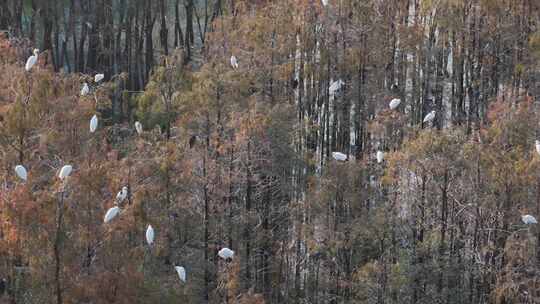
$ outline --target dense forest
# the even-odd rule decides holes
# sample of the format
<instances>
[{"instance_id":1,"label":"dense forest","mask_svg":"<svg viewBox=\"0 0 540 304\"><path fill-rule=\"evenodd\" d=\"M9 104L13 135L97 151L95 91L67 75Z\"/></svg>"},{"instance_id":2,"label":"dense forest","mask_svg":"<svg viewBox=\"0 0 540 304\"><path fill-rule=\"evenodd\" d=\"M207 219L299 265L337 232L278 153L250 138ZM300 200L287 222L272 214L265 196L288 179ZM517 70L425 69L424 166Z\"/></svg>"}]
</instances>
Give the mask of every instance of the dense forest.
<instances>
[{"instance_id":1,"label":"dense forest","mask_svg":"<svg viewBox=\"0 0 540 304\"><path fill-rule=\"evenodd\" d=\"M34 304L237 303L312 303L325 304L540 303L540 229L535 221L540 215L540 0L0 0L0 167L0 303Z\"/></svg>"}]
</instances>

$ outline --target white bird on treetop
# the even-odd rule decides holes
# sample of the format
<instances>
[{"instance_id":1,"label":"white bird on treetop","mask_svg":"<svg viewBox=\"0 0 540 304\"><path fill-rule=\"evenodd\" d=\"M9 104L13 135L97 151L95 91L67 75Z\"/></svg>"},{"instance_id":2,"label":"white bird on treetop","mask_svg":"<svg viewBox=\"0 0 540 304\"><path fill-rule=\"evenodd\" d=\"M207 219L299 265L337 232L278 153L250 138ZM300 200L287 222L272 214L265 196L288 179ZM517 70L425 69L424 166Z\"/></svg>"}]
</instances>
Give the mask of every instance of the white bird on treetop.
<instances>
[{"instance_id":1,"label":"white bird on treetop","mask_svg":"<svg viewBox=\"0 0 540 304\"><path fill-rule=\"evenodd\" d=\"M108 223L109 222L113 219L119 214L120 210L120 208L116 206L111 208L106 212L104 219L104 223Z\"/></svg>"},{"instance_id":2,"label":"white bird on treetop","mask_svg":"<svg viewBox=\"0 0 540 304\"><path fill-rule=\"evenodd\" d=\"M332 95L336 92L340 90L344 84L344 82L340 79L334 82L330 85L329 90L330 95Z\"/></svg>"},{"instance_id":3,"label":"white bird on treetop","mask_svg":"<svg viewBox=\"0 0 540 304\"><path fill-rule=\"evenodd\" d=\"M38 49L34 49L33 52L34 55L30 56L27 60L25 67L26 72L27 71L30 71L33 66L37 63L38 59L39 50Z\"/></svg>"},{"instance_id":4,"label":"white bird on treetop","mask_svg":"<svg viewBox=\"0 0 540 304\"><path fill-rule=\"evenodd\" d=\"M234 251L233 251L230 249L225 247L220 250L219 250L218 254L221 258L226 260L228 259L232 259L234 256Z\"/></svg>"},{"instance_id":5,"label":"white bird on treetop","mask_svg":"<svg viewBox=\"0 0 540 304\"><path fill-rule=\"evenodd\" d=\"M536 140L535 143L536 152L540 155L540 140Z\"/></svg>"},{"instance_id":6,"label":"white bird on treetop","mask_svg":"<svg viewBox=\"0 0 540 304\"><path fill-rule=\"evenodd\" d=\"M236 69L239 67L238 61L236 57L233 54L230 59L230 63L233 68Z\"/></svg>"},{"instance_id":7,"label":"white bird on treetop","mask_svg":"<svg viewBox=\"0 0 540 304\"><path fill-rule=\"evenodd\" d=\"M104 79L104 74L96 74L94 77L94 82L97 83Z\"/></svg>"},{"instance_id":8,"label":"white bird on treetop","mask_svg":"<svg viewBox=\"0 0 540 304\"><path fill-rule=\"evenodd\" d=\"M330 0L322 0L322 2L323 6L327 6L329 1Z\"/></svg>"},{"instance_id":9,"label":"white bird on treetop","mask_svg":"<svg viewBox=\"0 0 540 304\"><path fill-rule=\"evenodd\" d=\"M152 245L154 241L154 230L152 226L150 225L148 225L146 232L146 238L148 245Z\"/></svg>"},{"instance_id":10,"label":"white bird on treetop","mask_svg":"<svg viewBox=\"0 0 540 304\"><path fill-rule=\"evenodd\" d=\"M80 93L81 96L86 96L89 92L90 91L89 88L88 84L85 82L83 85L83 86Z\"/></svg>"},{"instance_id":11,"label":"white bird on treetop","mask_svg":"<svg viewBox=\"0 0 540 304\"><path fill-rule=\"evenodd\" d=\"M15 171L19 178L20 178L25 181L27 180L27 171L24 166L20 165L18 165L15 167Z\"/></svg>"},{"instance_id":12,"label":"white bird on treetop","mask_svg":"<svg viewBox=\"0 0 540 304\"><path fill-rule=\"evenodd\" d=\"M535 217L527 214L522 216L522 221L523 223L528 225L531 224L537 224L537 221Z\"/></svg>"},{"instance_id":13,"label":"white bird on treetop","mask_svg":"<svg viewBox=\"0 0 540 304\"><path fill-rule=\"evenodd\" d=\"M435 119L436 111L433 110L424 117L423 122L425 123L433 121Z\"/></svg>"},{"instance_id":14,"label":"white bird on treetop","mask_svg":"<svg viewBox=\"0 0 540 304\"><path fill-rule=\"evenodd\" d=\"M136 121L135 124L135 128L138 134L141 135L143 131L143 129L142 124L138 121Z\"/></svg>"},{"instance_id":15,"label":"white bird on treetop","mask_svg":"<svg viewBox=\"0 0 540 304\"><path fill-rule=\"evenodd\" d=\"M376 156L376 158L378 163L382 163L384 159L384 152L381 151L377 151Z\"/></svg>"},{"instance_id":16,"label":"white bird on treetop","mask_svg":"<svg viewBox=\"0 0 540 304\"><path fill-rule=\"evenodd\" d=\"M347 160L347 156L343 153L339 152L332 152L332 156L335 160L340 161L345 161Z\"/></svg>"},{"instance_id":17,"label":"white bird on treetop","mask_svg":"<svg viewBox=\"0 0 540 304\"><path fill-rule=\"evenodd\" d=\"M116 199L117 203L121 203L122 202L126 199L128 194L128 190L127 186L124 186L117 194Z\"/></svg>"},{"instance_id":18,"label":"white bird on treetop","mask_svg":"<svg viewBox=\"0 0 540 304\"><path fill-rule=\"evenodd\" d=\"M90 121L90 132L93 133L96 131L98 124L98 119L96 115L93 115L93 116Z\"/></svg>"},{"instance_id":19,"label":"white bird on treetop","mask_svg":"<svg viewBox=\"0 0 540 304\"><path fill-rule=\"evenodd\" d=\"M397 98L393 98L395 99L392 99L389 105L390 109L393 110L395 109L400 105L401 101L401 100Z\"/></svg>"},{"instance_id":20,"label":"white bird on treetop","mask_svg":"<svg viewBox=\"0 0 540 304\"><path fill-rule=\"evenodd\" d=\"M175 269L181 281L186 282L186 272L184 268L185 267L179 266L175 266Z\"/></svg>"},{"instance_id":21,"label":"white bird on treetop","mask_svg":"<svg viewBox=\"0 0 540 304\"><path fill-rule=\"evenodd\" d=\"M66 178L71 174L72 170L72 166L70 165L64 165L61 169L58 176L62 180Z\"/></svg>"}]
</instances>

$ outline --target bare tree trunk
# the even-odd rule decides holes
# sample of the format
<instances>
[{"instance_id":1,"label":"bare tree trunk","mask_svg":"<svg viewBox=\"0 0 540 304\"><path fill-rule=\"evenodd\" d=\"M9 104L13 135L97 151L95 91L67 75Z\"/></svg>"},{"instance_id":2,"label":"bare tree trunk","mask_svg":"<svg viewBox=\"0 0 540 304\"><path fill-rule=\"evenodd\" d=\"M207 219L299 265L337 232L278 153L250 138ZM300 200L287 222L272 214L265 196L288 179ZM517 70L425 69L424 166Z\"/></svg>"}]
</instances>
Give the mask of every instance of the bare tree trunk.
<instances>
[{"instance_id":1,"label":"bare tree trunk","mask_svg":"<svg viewBox=\"0 0 540 304\"><path fill-rule=\"evenodd\" d=\"M252 184L251 161L251 141L248 137L247 142L247 153L246 176L246 194L245 217L244 237L245 245L245 257L244 262L245 276L244 289L246 290L249 288L251 280L251 270L250 266L251 252L251 229L250 220L251 216L252 194Z\"/></svg>"},{"instance_id":2,"label":"bare tree trunk","mask_svg":"<svg viewBox=\"0 0 540 304\"><path fill-rule=\"evenodd\" d=\"M166 15L165 4L165 0L160 0L160 4L161 22L160 36L161 46L163 49L166 56L169 54L168 45L168 31L166 23Z\"/></svg>"},{"instance_id":3,"label":"bare tree trunk","mask_svg":"<svg viewBox=\"0 0 540 304\"><path fill-rule=\"evenodd\" d=\"M152 2L148 0L145 10L145 52L145 69L144 80L145 84L148 79L149 79L149 75L154 63L153 36L152 36L155 19L152 15Z\"/></svg>"},{"instance_id":4,"label":"bare tree trunk","mask_svg":"<svg viewBox=\"0 0 540 304\"><path fill-rule=\"evenodd\" d=\"M184 45L184 35L180 24L179 7L179 1L181 0L176 0L175 5L175 24L174 43L174 47L183 47Z\"/></svg>"},{"instance_id":5,"label":"bare tree trunk","mask_svg":"<svg viewBox=\"0 0 540 304\"><path fill-rule=\"evenodd\" d=\"M185 35L186 35L184 40L186 44L186 63L190 61L191 59L191 49L194 42L193 16L194 12L194 1L192 0L186 0L185 8L186 10L186 31Z\"/></svg>"},{"instance_id":6,"label":"bare tree trunk","mask_svg":"<svg viewBox=\"0 0 540 304\"><path fill-rule=\"evenodd\" d=\"M61 250L60 246L62 242L63 226L63 206L64 194L63 190L60 194L61 196L59 201L57 205L57 210L56 233L55 240L53 250L54 250L55 270L55 280L56 304L62 304L63 302L61 280L61 274L60 272L62 267Z\"/></svg>"}]
</instances>

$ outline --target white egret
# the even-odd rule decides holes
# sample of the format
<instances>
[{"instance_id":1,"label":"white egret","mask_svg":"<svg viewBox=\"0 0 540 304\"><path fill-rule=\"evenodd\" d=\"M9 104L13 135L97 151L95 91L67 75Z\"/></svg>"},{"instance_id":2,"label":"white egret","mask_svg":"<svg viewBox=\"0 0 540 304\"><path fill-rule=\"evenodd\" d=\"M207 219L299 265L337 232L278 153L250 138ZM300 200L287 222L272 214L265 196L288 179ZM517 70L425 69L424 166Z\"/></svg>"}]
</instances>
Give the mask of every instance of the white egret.
<instances>
[{"instance_id":1,"label":"white egret","mask_svg":"<svg viewBox=\"0 0 540 304\"><path fill-rule=\"evenodd\" d=\"M232 259L234 256L234 251L231 250L231 249L224 247L226 248L222 248L218 253L219 257L226 260L228 259Z\"/></svg>"},{"instance_id":2,"label":"white egret","mask_svg":"<svg viewBox=\"0 0 540 304\"><path fill-rule=\"evenodd\" d=\"M339 152L332 152L332 156L335 160L340 161L345 161L347 160L347 156L343 153Z\"/></svg>"},{"instance_id":3,"label":"white egret","mask_svg":"<svg viewBox=\"0 0 540 304\"><path fill-rule=\"evenodd\" d=\"M236 57L233 54L230 59L230 63L233 68L236 69L239 67L238 61Z\"/></svg>"},{"instance_id":4,"label":"white egret","mask_svg":"<svg viewBox=\"0 0 540 304\"><path fill-rule=\"evenodd\" d=\"M72 166L70 165L64 165L61 169L58 176L62 180L66 178L71 174L72 170Z\"/></svg>"},{"instance_id":5,"label":"white egret","mask_svg":"<svg viewBox=\"0 0 540 304\"><path fill-rule=\"evenodd\" d=\"M384 152L382 151L377 151L376 156L376 158L378 163L382 163L384 159Z\"/></svg>"},{"instance_id":6,"label":"white egret","mask_svg":"<svg viewBox=\"0 0 540 304\"><path fill-rule=\"evenodd\" d=\"M97 83L104 79L104 74L96 74L94 77L94 82Z\"/></svg>"},{"instance_id":7,"label":"white egret","mask_svg":"<svg viewBox=\"0 0 540 304\"><path fill-rule=\"evenodd\" d=\"M175 269L181 281L186 282L186 272L184 268L185 267L179 266L175 266Z\"/></svg>"},{"instance_id":8,"label":"white egret","mask_svg":"<svg viewBox=\"0 0 540 304\"><path fill-rule=\"evenodd\" d=\"M15 171L18 177L25 181L27 180L27 171L24 166L20 165L18 165L15 167Z\"/></svg>"},{"instance_id":9,"label":"white egret","mask_svg":"<svg viewBox=\"0 0 540 304\"><path fill-rule=\"evenodd\" d=\"M138 121L136 121L135 124L135 128L138 134L141 135L143 131L143 129L142 124Z\"/></svg>"},{"instance_id":10,"label":"white egret","mask_svg":"<svg viewBox=\"0 0 540 304\"><path fill-rule=\"evenodd\" d=\"M90 121L90 132L93 133L96 131L98 124L98 119L96 115L93 115L93 116Z\"/></svg>"},{"instance_id":11,"label":"white egret","mask_svg":"<svg viewBox=\"0 0 540 304\"><path fill-rule=\"evenodd\" d=\"M109 222L113 219L119 214L120 210L120 208L116 206L111 208L106 212L104 219L104 223L108 223Z\"/></svg>"},{"instance_id":12,"label":"white egret","mask_svg":"<svg viewBox=\"0 0 540 304\"><path fill-rule=\"evenodd\" d=\"M329 1L330 0L322 0L322 2L323 6L327 6Z\"/></svg>"},{"instance_id":13,"label":"white egret","mask_svg":"<svg viewBox=\"0 0 540 304\"><path fill-rule=\"evenodd\" d=\"M395 99L392 99L389 105L390 109L393 110L395 109L400 105L401 101L401 100L397 98L393 98Z\"/></svg>"},{"instance_id":14,"label":"white egret","mask_svg":"<svg viewBox=\"0 0 540 304\"><path fill-rule=\"evenodd\" d=\"M25 67L26 72L27 71L30 71L33 66L37 63L38 59L39 50L38 49L34 49L33 52L34 55L30 56L27 60Z\"/></svg>"},{"instance_id":15,"label":"white egret","mask_svg":"<svg viewBox=\"0 0 540 304\"><path fill-rule=\"evenodd\" d=\"M148 245L152 245L154 241L154 230L152 226L150 225L148 225L146 232L146 238Z\"/></svg>"},{"instance_id":16,"label":"white egret","mask_svg":"<svg viewBox=\"0 0 540 304\"><path fill-rule=\"evenodd\" d=\"M116 199L117 203L122 203L127 197L128 193L128 189L125 185L117 194Z\"/></svg>"},{"instance_id":17,"label":"white egret","mask_svg":"<svg viewBox=\"0 0 540 304\"><path fill-rule=\"evenodd\" d=\"M81 96L86 96L89 92L90 91L89 88L88 84L85 82L83 85L83 86L80 93Z\"/></svg>"},{"instance_id":18,"label":"white egret","mask_svg":"<svg viewBox=\"0 0 540 304\"><path fill-rule=\"evenodd\" d=\"M433 121L435 119L436 111L433 110L424 117L423 122L425 123Z\"/></svg>"},{"instance_id":19,"label":"white egret","mask_svg":"<svg viewBox=\"0 0 540 304\"><path fill-rule=\"evenodd\" d=\"M521 217L523 223L527 225L532 224L537 224L537 221L535 217L527 214L528 215L523 215L522 218Z\"/></svg>"},{"instance_id":20,"label":"white egret","mask_svg":"<svg viewBox=\"0 0 540 304\"><path fill-rule=\"evenodd\" d=\"M330 85L329 90L330 95L334 95L335 93L336 92L340 90L344 84L344 82L340 79L334 82Z\"/></svg>"},{"instance_id":21,"label":"white egret","mask_svg":"<svg viewBox=\"0 0 540 304\"><path fill-rule=\"evenodd\" d=\"M540 140L536 140L535 143L536 152L540 155Z\"/></svg>"}]
</instances>

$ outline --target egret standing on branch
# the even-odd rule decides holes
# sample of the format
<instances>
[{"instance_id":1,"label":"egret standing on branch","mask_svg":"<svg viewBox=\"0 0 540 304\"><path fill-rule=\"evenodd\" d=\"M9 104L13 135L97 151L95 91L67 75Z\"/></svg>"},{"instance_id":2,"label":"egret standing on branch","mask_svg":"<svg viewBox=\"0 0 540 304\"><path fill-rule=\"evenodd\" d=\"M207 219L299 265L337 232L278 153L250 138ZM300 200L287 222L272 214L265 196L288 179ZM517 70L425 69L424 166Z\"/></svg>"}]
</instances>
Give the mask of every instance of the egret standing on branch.
<instances>
[{"instance_id":1,"label":"egret standing on branch","mask_svg":"<svg viewBox=\"0 0 540 304\"><path fill-rule=\"evenodd\" d=\"M138 121L136 121L135 124L135 128L137 133L140 135L142 134L143 130L142 124Z\"/></svg>"},{"instance_id":2,"label":"egret standing on branch","mask_svg":"<svg viewBox=\"0 0 540 304\"><path fill-rule=\"evenodd\" d=\"M332 152L332 156L335 160L343 162L347 160L347 156L343 153L339 152Z\"/></svg>"},{"instance_id":3,"label":"egret standing on branch","mask_svg":"<svg viewBox=\"0 0 540 304\"><path fill-rule=\"evenodd\" d=\"M20 165L18 165L15 167L15 171L18 177L25 181L27 180L27 171L24 166Z\"/></svg>"},{"instance_id":4,"label":"egret standing on branch","mask_svg":"<svg viewBox=\"0 0 540 304\"><path fill-rule=\"evenodd\" d=\"M153 244L154 240L154 230L152 226L150 225L148 225L146 232L146 240L148 244L149 245L151 246Z\"/></svg>"},{"instance_id":5,"label":"egret standing on branch","mask_svg":"<svg viewBox=\"0 0 540 304\"><path fill-rule=\"evenodd\" d=\"M424 123L430 122L434 120L436 115L436 111L432 110L434 111L432 111L425 116L423 120Z\"/></svg>"},{"instance_id":6,"label":"egret standing on branch","mask_svg":"<svg viewBox=\"0 0 540 304\"><path fill-rule=\"evenodd\" d=\"M218 256L225 260L232 259L234 256L234 251L231 250L231 249L224 247L226 248L222 248L218 253Z\"/></svg>"},{"instance_id":7,"label":"egret standing on branch","mask_svg":"<svg viewBox=\"0 0 540 304\"><path fill-rule=\"evenodd\" d=\"M119 214L120 210L120 208L116 206L111 208L106 212L104 219L104 223L108 223L109 222L113 219Z\"/></svg>"},{"instance_id":8,"label":"egret standing on branch","mask_svg":"<svg viewBox=\"0 0 540 304\"><path fill-rule=\"evenodd\" d=\"M96 74L94 77L94 81L95 83L99 83L100 81L104 79L104 74Z\"/></svg>"},{"instance_id":9,"label":"egret standing on branch","mask_svg":"<svg viewBox=\"0 0 540 304\"><path fill-rule=\"evenodd\" d=\"M128 189L125 185L117 194L116 199L116 203L122 203L127 197L128 193Z\"/></svg>"},{"instance_id":10,"label":"egret standing on branch","mask_svg":"<svg viewBox=\"0 0 540 304\"><path fill-rule=\"evenodd\" d=\"M83 86L80 93L81 96L86 96L89 92L90 91L89 88L88 84L85 82L83 85Z\"/></svg>"},{"instance_id":11,"label":"egret standing on branch","mask_svg":"<svg viewBox=\"0 0 540 304\"><path fill-rule=\"evenodd\" d=\"M230 63L233 68L236 69L240 66L239 65L237 59L233 54L230 59Z\"/></svg>"},{"instance_id":12,"label":"egret standing on branch","mask_svg":"<svg viewBox=\"0 0 540 304\"><path fill-rule=\"evenodd\" d=\"M64 180L66 178L71 174L72 170L72 166L70 165L64 165L61 169L58 176L61 180Z\"/></svg>"},{"instance_id":13,"label":"egret standing on branch","mask_svg":"<svg viewBox=\"0 0 540 304\"><path fill-rule=\"evenodd\" d=\"M98 124L98 119L96 115L93 115L93 116L90 121L90 132L93 133L96 131Z\"/></svg>"},{"instance_id":14,"label":"egret standing on branch","mask_svg":"<svg viewBox=\"0 0 540 304\"><path fill-rule=\"evenodd\" d=\"M330 95L334 95L335 93L336 92L340 90L344 84L344 82L340 79L334 82L330 85L329 90Z\"/></svg>"},{"instance_id":15,"label":"egret standing on branch","mask_svg":"<svg viewBox=\"0 0 540 304\"><path fill-rule=\"evenodd\" d=\"M522 216L522 222L527 225L533 224L537 224L537 221L535 217L527 214Z\"/></svg>"},{"instance_id":16,"label":"egret standing on branch","mask_svg":"<svg viewBox=\"0 0 540 304\"><path fill-rule=\"evenodd\" d=\"M384 152L381 151L377 151L376 156L376 158L378 163L382 163L384 159Z\"/></svg>"},{"instance_id":17,"label":"egret standing on branch","mask_svg":"<svg viewBox=\"0 0 540 304\"><path fill-rule=\"evenodd\" d=\"M27 71L30 71L33 66L37 63L38 59L39 50L38 49L34 49L33 52L34 55L30 56L27 60L25 67L26 72Z\"/></svg>"},{"instance_id":18,"label":"egret standing on branch","mask_svg":"<svg viewBox=\"0 0 540 304\"><path fill-rule=\"evenodd\" d=\"M184 268L185 267L179 266L175 266L175 269L181 281L185 283L186 281L186 272Z\"/></svg>"},{"instance_id":19,"label":"egret standing on branch","mask_svg":"<svg viewBox=\"0 0 540 304\"><path fill-rule=\"evenodd\" d=\"M540 140L536 140L535 143L536 152L540 155Z\"/></svg>"},{"instance_id":20,"label":"egret standing on branch","mask_svg":"<svg viewBox=\"0 0 540 304\"><path fill-rule=\"evenodd\" d=\"M392 99L389 105L390 109L393 110L395 109L400 105L401 101L401 100L397 98L393 98L395 99Z\"/></svg>"}]
</instances>

